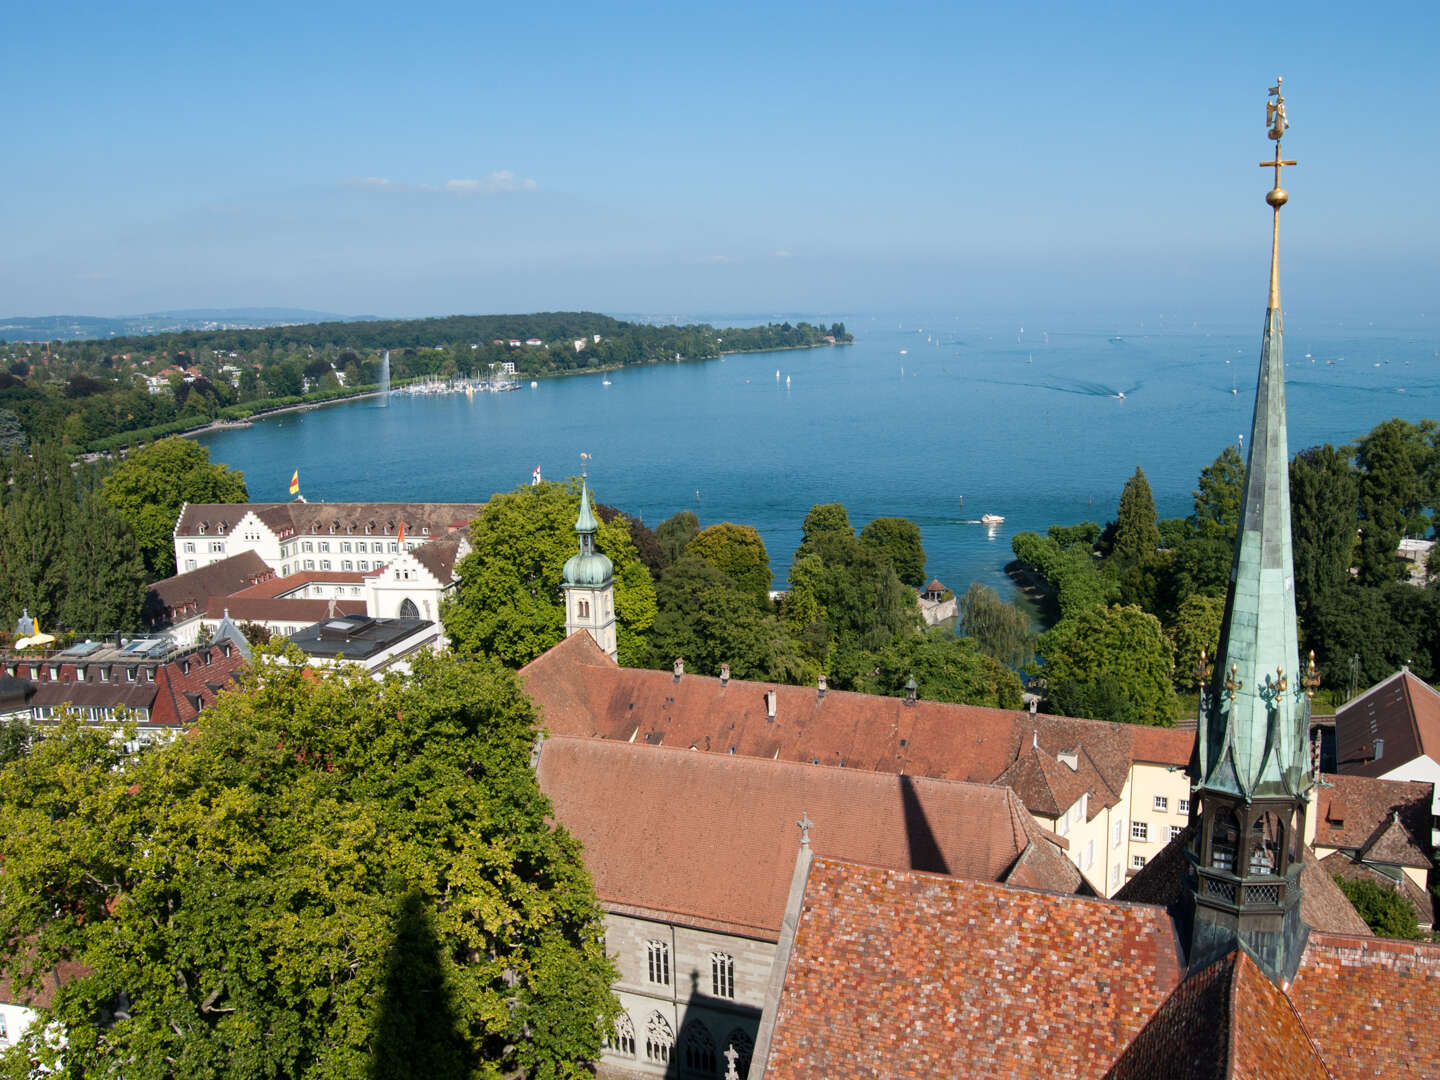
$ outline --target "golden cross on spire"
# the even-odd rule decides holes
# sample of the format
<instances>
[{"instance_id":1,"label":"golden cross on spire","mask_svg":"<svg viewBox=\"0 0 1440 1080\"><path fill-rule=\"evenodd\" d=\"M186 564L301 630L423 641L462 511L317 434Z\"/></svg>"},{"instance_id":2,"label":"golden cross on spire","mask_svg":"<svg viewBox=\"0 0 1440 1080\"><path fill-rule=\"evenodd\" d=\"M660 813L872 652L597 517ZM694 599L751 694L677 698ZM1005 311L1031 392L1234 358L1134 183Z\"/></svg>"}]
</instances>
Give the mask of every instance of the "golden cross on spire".
<instances>
[{"instance_id":1,"label":"golden cross on spire","mask_svg":"<svg viewBox=\"0 0 1440 1080\"><path fill-rule=\"evenodd\" d=\"M1281 140L1289 124L1286 114L1284 99L1281 90L1283 80L1277 76L1276 85L1269 89L1266 110L1268 137L1276 143L1274 160L1260 163L1260 167L1273 167L1275 171L1274 180L1274 188L1266 195L1266 200L1276 211L1288 200L1288 196L1281 186L1281 169L1285 166L1293 166L1298 163L1293 160L1284 160L1281 156Z\"/></svg>"}]
</instances>

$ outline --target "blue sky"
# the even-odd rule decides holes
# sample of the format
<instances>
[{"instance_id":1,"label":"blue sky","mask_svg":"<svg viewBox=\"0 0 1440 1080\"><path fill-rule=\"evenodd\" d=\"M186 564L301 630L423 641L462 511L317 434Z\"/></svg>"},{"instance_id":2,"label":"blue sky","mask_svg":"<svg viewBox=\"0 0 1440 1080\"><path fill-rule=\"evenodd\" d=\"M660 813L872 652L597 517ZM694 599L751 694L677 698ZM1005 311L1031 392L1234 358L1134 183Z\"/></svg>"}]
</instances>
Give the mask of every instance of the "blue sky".
<instances>
[{"instance_id":1,"label":"blue sky","mask_svg":"<svg viewBox=\"0 0 1440 1080\"><path fill-rule=\"evenodd\" d=\"M1258 6L1021 4L754 5L342 4L14 4L1 39L8 159L0 186L0 316L268 305L393 315L573 308L634 312L954 310L958 313L1169 311L1174 319L1251 316L1260 304L1268 248L1263 91L1282 73L1293 127L1285 151L1299 160L1284 221L1286 301L1327 317L1414 319L1436 301L1437 52L1440 11L1434 4Z\"/></svg>"}]
</instances>

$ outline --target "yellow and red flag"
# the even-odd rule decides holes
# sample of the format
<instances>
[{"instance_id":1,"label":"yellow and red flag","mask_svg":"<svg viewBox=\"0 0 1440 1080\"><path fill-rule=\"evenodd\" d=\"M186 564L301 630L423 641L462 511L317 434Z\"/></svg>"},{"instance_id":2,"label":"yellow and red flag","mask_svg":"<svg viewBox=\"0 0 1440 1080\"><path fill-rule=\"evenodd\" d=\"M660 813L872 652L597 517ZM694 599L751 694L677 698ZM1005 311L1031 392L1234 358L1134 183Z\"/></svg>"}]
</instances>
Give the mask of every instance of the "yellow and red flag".
<instances>
[{"instance_id":1,"label":"yellow and red flag","mask_svg":"<svg viewBox=\"0 0 1440 1080\"><path fill-rule=\"evenodd\" d=\"M298 469L292 475L289 487L289 493L293 496L299 494L300 489Z\"/></svg>"}]
</instances>

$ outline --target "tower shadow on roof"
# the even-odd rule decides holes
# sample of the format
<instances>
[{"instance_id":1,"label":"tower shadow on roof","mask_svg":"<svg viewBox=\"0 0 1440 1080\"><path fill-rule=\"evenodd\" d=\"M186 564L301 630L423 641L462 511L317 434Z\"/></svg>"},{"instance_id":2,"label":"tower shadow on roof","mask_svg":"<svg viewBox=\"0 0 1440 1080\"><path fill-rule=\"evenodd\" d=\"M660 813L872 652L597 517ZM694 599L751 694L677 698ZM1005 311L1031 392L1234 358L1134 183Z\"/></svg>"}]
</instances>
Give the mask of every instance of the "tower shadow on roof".
<instances>
[{"instance_id":1,"label":"tower shadow on roof","mask_svg":"<svg viewBox=\"0 0 1440 1080\"><path fill-rule=\"evenodd\" d=\"M906 834L909 851L909 867L914 870L945 874L950 874L950 869L939 847L915 788L913 778L907 774L901 774L899 778Z\"/></svg>"}]
</instances>

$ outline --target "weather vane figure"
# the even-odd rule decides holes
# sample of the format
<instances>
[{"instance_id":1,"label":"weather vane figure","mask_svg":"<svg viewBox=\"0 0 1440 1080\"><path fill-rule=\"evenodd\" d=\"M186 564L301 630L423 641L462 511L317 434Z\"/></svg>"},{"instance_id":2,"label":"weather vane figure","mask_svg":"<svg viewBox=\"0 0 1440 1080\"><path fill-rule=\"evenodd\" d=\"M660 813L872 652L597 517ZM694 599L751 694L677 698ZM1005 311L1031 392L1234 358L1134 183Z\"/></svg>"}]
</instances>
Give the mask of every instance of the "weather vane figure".
<instances>
[{"instance_id":1,"label":"weather vane figure","mask_svg":"<svg viewBox=\"0 0 1440 1080\"><path fill-rule=\"evenodd\" d=\"M1267 136L1275 142L1274 160L1260 163L1261 167L1274 168L1274 185L1264 198L1274 211L1269 307L1274 313L1278 324L1280 304L1278 274L1278 243L1279 211L1288 200L1288 194L1281 185L1282 167L1297 165L1296 161L1283 159L1281 151L1281 140L1289 124L1281 91L1283 79L1277 77L1275 85L1269 89L1266 110Z\"/></svg>"}]
</instances>

